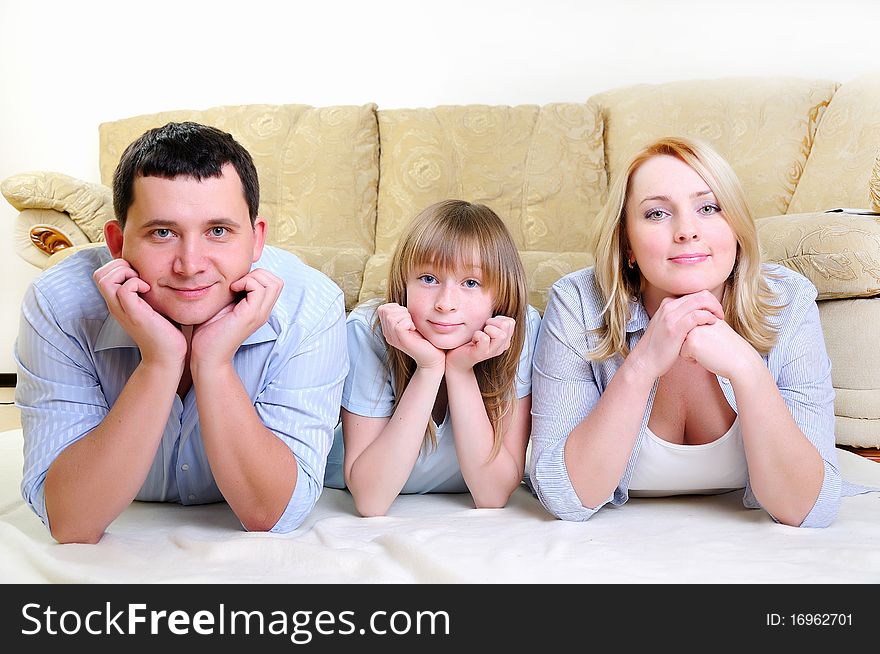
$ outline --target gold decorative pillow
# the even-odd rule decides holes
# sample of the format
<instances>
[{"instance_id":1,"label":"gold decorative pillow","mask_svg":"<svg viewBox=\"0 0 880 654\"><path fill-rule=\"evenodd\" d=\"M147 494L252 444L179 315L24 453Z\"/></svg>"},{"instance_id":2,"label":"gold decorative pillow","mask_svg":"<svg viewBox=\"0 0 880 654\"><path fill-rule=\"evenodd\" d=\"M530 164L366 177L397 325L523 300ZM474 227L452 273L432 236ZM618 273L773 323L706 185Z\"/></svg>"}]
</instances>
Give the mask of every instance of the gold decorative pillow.
<instances>
[{"instance_id":1,"label":"gold decorative pillow","mask_svg":"<svg viewBox=\"0 0 880 654\"><path fill-rule=\"evenodd\" d=\"M762 218L756 221L761 248L766 260L784 265L804 275L817 287L820 300L842 298L870 297L880 293L880 216L837 212L816 212Z\"/></svg>"}]
</instances>

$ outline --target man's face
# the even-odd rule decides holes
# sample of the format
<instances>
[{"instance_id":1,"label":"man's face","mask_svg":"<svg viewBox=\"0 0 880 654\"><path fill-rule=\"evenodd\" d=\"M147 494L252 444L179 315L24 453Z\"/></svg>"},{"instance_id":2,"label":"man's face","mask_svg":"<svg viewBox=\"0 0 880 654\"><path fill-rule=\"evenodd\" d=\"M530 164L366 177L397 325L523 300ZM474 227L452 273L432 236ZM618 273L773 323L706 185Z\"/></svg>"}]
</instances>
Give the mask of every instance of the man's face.
<instances>
[{"instance_id":1,"label":"man's face","mask_svg":"<svg viewBox=\"0 0 880 654\"><path fill-rule=\"evenodd\" d=\"M252 263L259 259L265 239L266 220L258 216L252 229L240 179L233 166L226 164L220 177L199 180L183 176L170 179L155 177L137 177L134 182L133 202L128 211L124 231L111 224L104 230L113 257L125 259L151 289L141 296L154 310L180 325L198 325L208 320L235 298L229 285L248 273Z\"/></svg>"}]
</instances>

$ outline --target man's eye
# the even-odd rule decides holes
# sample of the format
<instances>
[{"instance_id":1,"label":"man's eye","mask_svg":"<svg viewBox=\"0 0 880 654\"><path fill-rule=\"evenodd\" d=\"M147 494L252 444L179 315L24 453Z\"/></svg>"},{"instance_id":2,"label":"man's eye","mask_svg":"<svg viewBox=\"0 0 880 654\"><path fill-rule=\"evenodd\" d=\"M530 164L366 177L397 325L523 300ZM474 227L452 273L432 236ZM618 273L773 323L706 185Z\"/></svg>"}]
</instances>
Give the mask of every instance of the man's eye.
<instances>
[{"instance_id":1,"label":"man's eye","mask_svg":"<svg viewBox=\"0 0 880 654\"><path fill-rule=\"evenodd\" d=\"M216 226L211 229L211 235L217 237L221 237L227 234L227 228L218 226Z\"/></svg>"},{"instance_id":2,"label":"man's eye","mask_svg":"<svg viewBox=\"0 0 880 654\"><path fill-rule=\"evenodd\" d=\"M171 230L164 228L159 228L154 231L154 233L158 238L163 239L168 238L171 234Z\"/></svg>"}]
</instances>

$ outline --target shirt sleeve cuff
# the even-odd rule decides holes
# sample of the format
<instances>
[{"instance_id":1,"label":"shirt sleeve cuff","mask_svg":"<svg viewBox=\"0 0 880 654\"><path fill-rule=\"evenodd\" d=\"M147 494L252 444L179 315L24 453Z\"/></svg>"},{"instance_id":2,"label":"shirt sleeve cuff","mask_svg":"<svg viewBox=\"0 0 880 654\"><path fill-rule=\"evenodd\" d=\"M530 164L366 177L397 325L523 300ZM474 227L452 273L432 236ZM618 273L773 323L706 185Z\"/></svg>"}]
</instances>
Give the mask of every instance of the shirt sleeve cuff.
<instances>
[{"instance_id":1,"label":"shirt sleeve cuff","mask_svg":"<svg viewBox=\"0 0 880 654\"><path fill-rule=\"evenodd\" d=\"M839 471L829 461L824 461L824 478L819 494L811 510L800 525L800 527L815 528L823 528L829 526L837 516L841 497L842 479Z\"/></svg>"},{"instance_id":2,"label":"shirt sleeve cuff","mask_svg":"<svg viewBox=\"0 0 880 654\"><path fill-rule=\"evenodd\" d=\"M293 492L285 510L277 522L269 532L274 533L288 533L297 528L311 511L316 503L320 493L320 489L312 480L297 460L297 481Z\"/></svg>"},{"instance_id":3,"label":"shirt sleeve cuff","mask_svg":"<svg viewBox=\"0 0 880 654\"><path fill-rule=\"evenodd\" d=\"M546 509L560 519L570 521L585 521L595 514L603 504L593 509L583 506L573 487L564 460L564 444L566 440L562 439L557 446L545 452L536 463L535 474L536 478L533 482L539 499Z\"/></svg>"}]
</instances>

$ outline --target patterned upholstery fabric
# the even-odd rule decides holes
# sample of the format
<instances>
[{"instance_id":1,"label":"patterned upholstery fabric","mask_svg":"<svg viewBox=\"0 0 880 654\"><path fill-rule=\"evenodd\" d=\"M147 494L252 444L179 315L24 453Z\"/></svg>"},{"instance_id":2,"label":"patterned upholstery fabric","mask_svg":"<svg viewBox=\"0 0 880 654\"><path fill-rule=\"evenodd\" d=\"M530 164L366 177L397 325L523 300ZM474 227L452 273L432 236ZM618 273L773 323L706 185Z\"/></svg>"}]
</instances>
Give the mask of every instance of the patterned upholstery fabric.
<instances>
[{"instance_id":1,"label":"patterned upholstery fabric","mask_svg":"<svg viewBox=\"0 0 880 654\"><path fill-rule=\"evenodd\" d=\"M586 230L604 202L606 189L601 123L591 107L584 104L554 104L543 106L448 106L431 109L380 110L378 114L381 150L376 252L391 252L408 221L422 209L442 199L456 198L488 205L505 221L520 249L555 251L586 248Z\"/></svg>"},{"instance_id":2,"label":"patterned upholstery fabric","mask_svg":"<svg viewBox=\"0 0 880 654\"><path fill-rule=\"evenodd\" d=\"M874 184L878 184L877 158L880 154L880 74L863 77L843 85L835 95L820 123L810 155L788 213L800 213L841 207L865 209L871 207L870 180L874 168Z\"/></svg>"},{"instance_id":3,"label":"patterned upholstery fabric","mask_svg":"<svg viewBox=\"0 0 880 654\"><path fill-rule=\"evenodd\" d=\"M793 269L811 280L819 292L819 300L839 298L869 297L880 293L880 221L871 216L842 213L817 212L764 218L757 221L760 242L765 258Z\"/></svg>"},{"instance_id":4,"label":"patterned upholstery fabric","mask_svg":"<svg viewBox=\"0 0 880 654\"><path fill-rule=\"evenodd\" d=\"M828 81L769 78L742 78L677 82L658 85L640 85L611 91L592 97L603 117L609 176L616 175L627 157L635 150L651 140L667 135L689 136L706 141L730 162L743 185L755 217L786 213L813 144L817 126L839 84Z\"/></svg>"}]
</instances>

